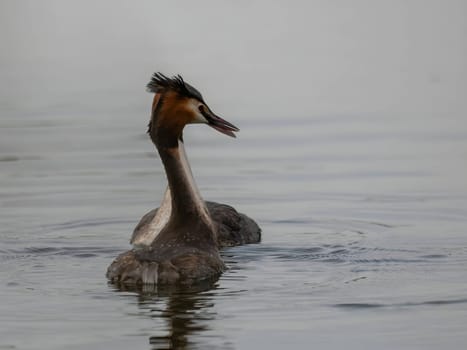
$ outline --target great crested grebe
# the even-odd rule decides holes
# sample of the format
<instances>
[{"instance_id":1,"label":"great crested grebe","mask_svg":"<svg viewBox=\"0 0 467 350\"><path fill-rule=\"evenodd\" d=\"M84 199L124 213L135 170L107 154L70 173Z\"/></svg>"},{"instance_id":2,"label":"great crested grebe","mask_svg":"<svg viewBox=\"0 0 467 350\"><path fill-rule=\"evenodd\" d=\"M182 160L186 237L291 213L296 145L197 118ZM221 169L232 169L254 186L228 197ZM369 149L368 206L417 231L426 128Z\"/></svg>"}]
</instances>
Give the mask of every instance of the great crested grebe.
<instances>
[{"instance_id":1,"label":"great crested grebe","mask_svg":"<svg viewBox=\"0 0 467 350\"><path fill-rule=\"evenodd\" d=\"M155 73L146 88L150 92L155 93L148 132L159 153L167 174L168 186L160 207L145 214L136 227L131 238L134 248L118 256L107 269L107 276L111 282L130 285L135 284L189 285L217 277L226 268L219 254L219 247L258 242L262 231L253 220L228 205L203 201L194 180L186 155L183 142L183 130L186 124L204 123L233 138L239 129L230 123L215 115L209 108L198 91L182 79L180 75L169 78L160 73Z\"/></svg>"}]
</instances>

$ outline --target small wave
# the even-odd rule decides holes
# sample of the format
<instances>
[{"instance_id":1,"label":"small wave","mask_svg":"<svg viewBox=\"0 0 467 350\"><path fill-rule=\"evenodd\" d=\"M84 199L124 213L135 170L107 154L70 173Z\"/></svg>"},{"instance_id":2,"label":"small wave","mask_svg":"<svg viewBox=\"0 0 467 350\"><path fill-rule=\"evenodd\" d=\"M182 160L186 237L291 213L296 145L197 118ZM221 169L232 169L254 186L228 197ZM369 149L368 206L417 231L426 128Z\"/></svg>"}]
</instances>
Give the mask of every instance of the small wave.
<instances>
[{"instance_id":1,"label":"small wave","mask_svg":"<svg viewBox=\"0 0 467 350\"><path fill-rule=\"evenodd\" d=\"M310 218L289 218L273 220L270 221L271 224L288 225L311 225L319 227L324 225L326 226L330 224L334 225L339 223L339 226L342 226L351 228L355 226L364 227L370 227L374 226L386 228L395 228L396 226L392 224L374 221L369 221L354 219L343 220L333 219L314 219Z\"/></svg>"},{"instance_id":2,"label":"small wave","mask_svg":"<svg viewBox=\"0 0 467 350\"><path fill-rule=\"evenodd\" d=\"M347 256L357 254L365 248L355 247L349 247L342 245L319 245L308 247L287 247L272 245L268 245L263 243L260 245L252 246L234 247L223 251L222 254L227 261L255 261L266 259L272 259L284 262L316 261L316 260L328 262L343 262L348 260Z\"/></svg>"},{"instance_id":3,"label":"small wave","mask_svg":"<svg viewBox=\"0 0 467 350\"><path fill-rule=\"evenodd\" d=\"M350 309L363 309L374 308L378 308L386 306L387 305L376 303L338 303L340 304L335 304L333 305L334 307Z\"/></svg>"},{"instance_id":4,"label":"small wave","mask_svg":"<svg viewBox=\"0 0 467 350\"><path fill-rule=\"evenodd\" d=\"M427 254L429 255L424 255L420 256L420 258L425 259L438 259L447 258L448 256L444 254Z\"/></svg>"},{"instance_id":5,"label":"small wave","mask_svg":"<svg viewBox=\"0 0 467 350\"><path fill-rule=\"evenodd\" d=\"M1 157L0 158L0 162L11 162L18 161L20 158L16 156L3 156Z\"/></svg>"},{"instance_id":6,"label":"small wave","mask_svg":"<svg viewBox=\"0 0 467 350\"><path fill-rule=\"evenodd\" d=\"M458 299L433 300L431 300L416 302L394 303L339 303L332 306L347 309L358 309L381 308L407 307L425 306L428 305L444 305L463 304L467 303L467 298L462 298Z\"/></svg>"},{"instance_id":7,"label":"small wave","mask_svg":"<svg viewBox=\"0 0 467 350\"><path fill-rule=\"evenodd\" d=\"M382 258L360 259L353 259L352 262L358 264L368 264L377 265L382 264L386 265L391 264L403 264L416 263L420 263L426 261L425 259L411 258L393 258L390 257L386 258Z\"/></svg>"},{"instance_id":8,"label":"small wave","mask_svg":"<svg viewBox=\"0 0 467 350\"><path fill-rule=\"evenodd\" d=\"M87 258L105 255L114 255L121 252L121 248L97 247L90 246L90 247L82 246L84 247L27 247L23 249L13 249L0 251L0 261L31 259L39 257L68 256L78 258Z\"/></svg>"},{"instance_id":9,"label":"small wave","mask_svg":"<svg viewBox=\"0 0 467 350\"><path fill-rule=\"evenodd\" d=\"M119 224L129 224L134 222L134 220L129 220L113 218L100 218L102 219L82 220L78 220L42 226L42 229L49 231L59 231L80 228L101 226Z\"/></svg>"},{"instance_id":10,"label":"small wave","mask_svg":"<svg viewBox=\"0 0 467 350\"><path fill-rule=\"evenodd\" d=\"M22 160L38 160L42 159L42 157L34 155L24 156L8 155L4 156L0 156L0 162L14 162Z\"/></svg>"}]
</instances>

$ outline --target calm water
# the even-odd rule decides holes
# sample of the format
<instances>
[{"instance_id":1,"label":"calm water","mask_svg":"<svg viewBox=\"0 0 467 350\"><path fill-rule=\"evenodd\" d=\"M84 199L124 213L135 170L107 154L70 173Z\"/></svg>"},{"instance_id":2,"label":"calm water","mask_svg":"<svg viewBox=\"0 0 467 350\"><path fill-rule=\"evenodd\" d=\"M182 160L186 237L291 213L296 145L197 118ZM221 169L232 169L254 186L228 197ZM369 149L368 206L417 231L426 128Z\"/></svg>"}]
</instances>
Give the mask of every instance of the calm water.
<instances>
[{"instance_id":1,"label":"calm water","mask_svg":"<svg viewBox=\"0 0 467 350\"><path fill-rule=\"evenodd\" d=\"M64 125L59 114L3 121L0 136L3 144L15 145L20 138L23 152L1 152L1 260L0 349L164 348L173 345L189 344L189 348L304 348L310 346L338 347L344 343L350 346L401 348L456 348L466 341L467 303L467 194L463 185L465 173L444 175L446 167L464 162L467 133L450 133L437 130L405 133L395 127L385 131L372 117L314 117L304 120L271 121L267 124L243 121L238 123L242 130L236 141L203 126L193 126L186 129L186 144L204 198L230 203L257 219L265 234L261 244L227 249L223 254L230 268L210 291L164 296L119 291L105 282L104 271L115 255L128 248L130 232L142 213L156 205L165 187L164 173L144 130L144 115L136 122L120 117L109 127L106 122L80 122ZM443 155L434 162L433 153Z\"/></svg>"},{"instance_id":2,"label":"calm water","mask_svg":"<svg viewBox=\"0 0 467 350\"><path fill-rule=\"evenodd\" d=\"M459 349L467 345L467 103L467 60L465 3L429 1L422 2L386 1L374 2L297 2L288 7L280 2L223 3L207 0L203 6L141 2L133 6L103 1L100 5L49 1L1 2L0 109L0 349L313 349ZM261 244L225 249L222 254L229 268L210 290L164 295L117 290L105 281L105 270L115 256L128 248L131 231L143 214L158 205L167 182L159 159L145 132L151 97L142 90L152 71L180 73L201 90L213 110L242 129L235 140L202 125L188 127L185 134L186 146L196 180L205 199L228 203L257 220L264 232Z\"/></svg>"}]
</instances>

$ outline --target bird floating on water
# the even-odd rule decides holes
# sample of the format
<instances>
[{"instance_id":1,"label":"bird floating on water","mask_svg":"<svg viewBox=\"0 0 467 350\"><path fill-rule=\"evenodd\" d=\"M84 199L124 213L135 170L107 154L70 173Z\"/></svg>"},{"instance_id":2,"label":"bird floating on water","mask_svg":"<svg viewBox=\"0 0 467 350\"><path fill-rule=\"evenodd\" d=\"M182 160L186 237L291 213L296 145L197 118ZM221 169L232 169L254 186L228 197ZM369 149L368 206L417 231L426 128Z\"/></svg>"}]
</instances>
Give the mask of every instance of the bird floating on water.
<instances>
[{"instance_id":1,"label":"bird floating on water","mask_svg":"<svg viewBox=\"0 0 467 350\"><path fill-rule=\"evenodd\" d=\"M153 210L144 215L135 228L130 242L134 245L133 249L119 255L108 268L107 277L111 282L128 285L191 285L216 278L226 269L219 253L219 248L223 247L260 242L261 231L255 221L227 205L203 200L196 185L185 152L183 138L183 131L186 124L205 123L220 132L232 137L239 131L237 127L214 114L205 102L199 91L184 81L180 74L171 78L156 72L147 86L148 91L155 94L152 105L151 118L148 127L148 132L159 153L167 175L168 187L159 208Z\"/></svg>"}]
</instances>

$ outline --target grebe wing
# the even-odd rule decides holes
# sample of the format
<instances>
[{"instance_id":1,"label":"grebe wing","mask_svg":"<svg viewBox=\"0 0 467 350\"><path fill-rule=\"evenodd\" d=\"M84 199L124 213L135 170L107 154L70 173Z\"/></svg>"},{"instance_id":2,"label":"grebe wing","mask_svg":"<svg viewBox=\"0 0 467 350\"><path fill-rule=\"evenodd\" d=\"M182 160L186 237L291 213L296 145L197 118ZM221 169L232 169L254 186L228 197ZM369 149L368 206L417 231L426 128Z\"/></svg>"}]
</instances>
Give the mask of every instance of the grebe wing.
<instances>
[{"instance_id":1,"label":"grebe wing","mask_svg":"<svg viewBox=\"0 0 467 350\"><path fill-rule=\"evenodd\" d=\"M261 230L255 221L246 215L238 212L232 207L228 205L214 202L207 201L206 204L212 219L218 228L218 246L223 247L234 246L252 243L258 243L261 239ZM156 217L159 207L150 211L144 215L136 226L131 237L130 243L136 245L149 245L157 234L154 234L153 229L154 225L152 223ZM148 241L148 237L152 237L151 241Z\"/></svg>"}]
</instances>

